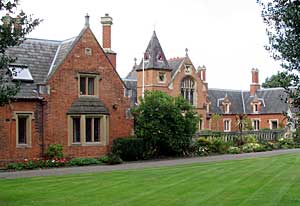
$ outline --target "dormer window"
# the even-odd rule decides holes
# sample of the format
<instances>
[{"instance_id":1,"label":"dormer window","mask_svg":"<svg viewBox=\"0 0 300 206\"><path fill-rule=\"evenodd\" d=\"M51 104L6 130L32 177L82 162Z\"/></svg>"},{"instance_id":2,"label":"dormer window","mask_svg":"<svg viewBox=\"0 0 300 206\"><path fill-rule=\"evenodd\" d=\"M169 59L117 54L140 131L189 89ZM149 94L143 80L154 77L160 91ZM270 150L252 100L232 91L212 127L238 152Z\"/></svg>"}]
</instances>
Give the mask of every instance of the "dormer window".
<instances>
[{"instance_id":1,"label":"dormer window","mask_svg":"<svg viewBox=\"0 0 300 206\"><path fill-rule=\"evenodd\" d=\"M230 109L230 104L229 103L225 103L224 106L224 113L229 113Z\"/></svg>"},{"instance_id":2,"label":"dormer window","mask_svg":"<svg viewBox=\"0 0 300 206\"><path fill-rule=\"evenodd\" d=\"M252 108L253 106L252 110L253 108L253 113L258 113L259 111L259 103L253 103Z\"/></svg>"},{"instance_id":3,"label":"dormer window","mask_svg":"<svg viewBox=\"0 0 300 206\"><path fill-rule=\"evenodd\" d=\"M144 61L149 61L149 52L145 52L144 55Z\"/></svg>"},{"instance_id":4,"label":"dormer window","mask_svg":"<svg viewBox=\"0 0 300 206\"><path fill-rule=\"evenodd\" d=\"M159 61L163 61L163 57L161 52L158 52L157 59Z\"/></svg>"}]
</instances>

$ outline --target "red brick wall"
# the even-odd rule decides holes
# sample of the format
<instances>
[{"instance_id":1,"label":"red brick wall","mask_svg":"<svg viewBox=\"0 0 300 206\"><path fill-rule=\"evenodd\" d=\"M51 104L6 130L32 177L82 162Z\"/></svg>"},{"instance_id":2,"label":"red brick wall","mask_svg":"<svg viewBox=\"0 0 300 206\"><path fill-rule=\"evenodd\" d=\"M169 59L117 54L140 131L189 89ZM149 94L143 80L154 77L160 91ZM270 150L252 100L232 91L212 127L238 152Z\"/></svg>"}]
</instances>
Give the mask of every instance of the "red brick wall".
<instances>
[{"instance_id":1,"label":"red brick wall","mask_svg":"<svg viewBox=\"0 0 300 206\"><path fill-rule=\"evenodd\" d=\"M31 101L27 101L25 102L15 102L9 105L4 106L0 108L0 167L4 165L5 163L14 161L19 160L23 160L26 158L40 157L41 153L41 134L40 129L41 109L40 111L41 106L39 102ZM31 147L17 148L16 145L16 121L13 116L14 111L21 111L34 112L34 118L31 123L31 128L32 132L31 137Z\"/></svg>"},{"instance_id":2,"label":"red brick wall","mask_svg":"<svg viewBox=\"0 0 300 206\"><path fill-rule=\"evenodd\" d=\"M110 113L109 120L109 144L110 146L114 138L131 135L134 121L126 119L125 110L131 106L128 98L124 96L124 86L117 73L106 57L103 51L98 44L90 29L87 29L81 38L48 82L51 88L51 93L46 107L45 134L46 145L57 143L64 145L64 153L68 156L98 156L103 155L108 151L109 146L68 146L68 131L67 116L66 114L71 105L78 97L78 81L76 77L78 72L97 72L100 74L99 89L99 97L108 109ZM92 49L92 56L86 56L84 50L87 47ZM117 104L118 106L117 110L112 109L112 104Z\"/></svg>"},{"instance_id":3,"label":"red brick wall","mask_svg":"<svg viewBox=\"0 0 300 206\"><path fill-rule=\"evenodd\" d=\"M278 128L281 123L284 125L286 125L287 121L285 116L282 114L251 114L247 115L247 118L251 120L254 119L259 119L260 121L260 129L266 128L270 128L269 121L269 120L278 119ZM215 120L211 120L211 129L214 130L224 131L224 120L226 119L230 119L231 121L231 131L238 131L238 128L236 127L237 123L236 119L236 115L222 115L218 122Z\"/></svg>"}]
</instances>

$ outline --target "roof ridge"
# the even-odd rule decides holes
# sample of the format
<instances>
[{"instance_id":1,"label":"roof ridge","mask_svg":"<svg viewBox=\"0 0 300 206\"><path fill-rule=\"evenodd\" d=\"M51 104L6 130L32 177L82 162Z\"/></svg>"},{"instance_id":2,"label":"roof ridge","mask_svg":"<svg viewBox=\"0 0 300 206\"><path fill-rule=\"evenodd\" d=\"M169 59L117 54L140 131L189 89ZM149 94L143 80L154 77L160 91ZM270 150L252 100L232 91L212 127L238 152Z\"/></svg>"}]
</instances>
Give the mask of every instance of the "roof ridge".
<instances>
[{"instance_id":1,"label":"roof ridge","mask_svg":"<svg viewBox=\"0 0 300 206\"><path fill-rule=\"evenodd\" d=\"M37 41L44 42L50 42L57 43L58 44L62 42L61 40L52 40L48 39L34 38L26 38L25 40Z\"/></svg>"},{"instance_id":2,"label":"roof ridge","mask_svg":"<svg viewBox=\"0 0 300 206\"><path fill-rule=\"evenodd\" d=\"M210 88L207 90L212 90L225 91L239 92L246 92L244 90L230 89L226 89L214 88Z\"/></svg>"}]
</instances>

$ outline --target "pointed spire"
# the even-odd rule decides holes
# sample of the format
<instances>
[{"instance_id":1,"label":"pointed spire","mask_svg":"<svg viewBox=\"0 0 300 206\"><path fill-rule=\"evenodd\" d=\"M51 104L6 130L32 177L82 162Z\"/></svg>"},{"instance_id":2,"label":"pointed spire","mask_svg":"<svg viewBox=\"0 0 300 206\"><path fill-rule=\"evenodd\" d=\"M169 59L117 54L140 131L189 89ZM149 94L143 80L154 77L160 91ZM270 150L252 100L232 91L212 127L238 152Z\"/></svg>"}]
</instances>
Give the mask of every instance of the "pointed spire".
<instances>
[{"instance_id":1,"label":"pointed spire","mask_svg":"<svg viewBox=\"0 0 300 206\"><path fill-rule=\"evenodd\" d=\"M154 30L150 41L144 54L145 65L145 69L163 69L170 70L170 68L167 60L161 46L156 34L156 31ZM143 68L142 67L141 64L139 69Z\"/></svg>"},{"instance_id":2,"label":"pointed spire","mask_svg":"<svg viewBox=\"0 0 300 206\"><path fill-rule=\"evenodd\" d=\"M135 56L134 61L134 66L138 65L137 64L136 61L137 63L137 58Z\"/></svg>"}]
</instances>

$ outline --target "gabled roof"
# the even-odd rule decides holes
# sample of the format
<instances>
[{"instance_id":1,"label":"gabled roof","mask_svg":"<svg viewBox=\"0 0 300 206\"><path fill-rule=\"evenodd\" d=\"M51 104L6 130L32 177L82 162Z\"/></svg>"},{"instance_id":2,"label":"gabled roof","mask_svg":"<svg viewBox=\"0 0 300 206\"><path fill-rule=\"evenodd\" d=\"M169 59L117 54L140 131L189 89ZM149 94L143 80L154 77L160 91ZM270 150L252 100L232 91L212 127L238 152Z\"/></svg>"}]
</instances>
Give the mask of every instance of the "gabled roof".
<instances>
[{"instance_id":1,"label":"gabled roof","mask_svg":"<svg viewBox=\"0 0 300 206\"><path fill-rule=\"evenodd\" d=\"M170 70L170 68L167 60L161 46L156 34L156 32L154 31L150 41L147 48L145 52L145 55L148 56L148 60L145 59L144 69L155 69L166 70ZM137 69L137 70L141 70L142 68L142 61ZM161 56L161 60L160 61L158 57L159 55Z\"/></svg>"},{"instance_id":2,"label":"gabled roof","mask_svg":"<svg viewBox=\"0 0 300 206\"><path fill-rule=\"evenodd\" d=\"M128 80L132 81L135 80L136 82L137 78L136 70L138 67L139 66L135 63L132 69L127 75L124 80L124 81Z\"/></svg>"},{"instance_id":3,"label":"gabled roof","mask_svg":"<svg viewBox=\"0 0 300 206\"><path fill-rule=\"evenodd\" d=\"M224 114L219 103L223 100L226 94L231 104L230 106L230 110L229 114L253 114L253 110L251 104L253 100L257 99L262 102L261 110L259 114L276 114L280 113L287 112L288 108L288 104L286 102L287 95L283 88L272 88L268 89L260 89L256 91L256 96L251 96L249 91L235 90L212 89L208 89L209 100L211 104L210 107L210 113Z\"/></svg>"},{"instance_id":4,"label":"gabled roof","mask_svg":"<svg viewBox=\"0 0 300 206\"><path fill-rule=\"evenodd\" d=\"M185 59L185 57L176 57L178 58L173 58L168 60L168 63L172 71L171 72L171 77L173 76L180 66Z\"/></svg>"}]
</instances>

